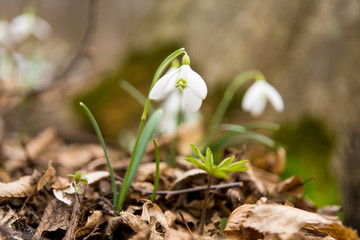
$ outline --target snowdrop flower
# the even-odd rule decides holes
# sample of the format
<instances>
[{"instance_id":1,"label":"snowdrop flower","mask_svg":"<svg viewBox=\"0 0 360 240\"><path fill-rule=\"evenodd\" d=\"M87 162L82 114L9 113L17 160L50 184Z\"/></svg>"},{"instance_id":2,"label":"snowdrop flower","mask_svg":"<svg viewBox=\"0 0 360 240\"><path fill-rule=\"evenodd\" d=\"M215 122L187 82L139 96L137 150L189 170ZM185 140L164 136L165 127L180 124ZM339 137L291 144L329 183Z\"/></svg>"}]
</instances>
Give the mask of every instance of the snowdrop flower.
<instances>
[{"instance_id":1,"label":"snowdrop flower","mask_svg":"<svg viewBox=\"0 0 360 240\"><path fill-rule=\"evenodd\" d=\"M152 89L149 96L150 100L161 100L169 96L169 94L175 91L181 91L181 107L182 111L189 113L198 111L202 104L202 100L206 98L207 92L207 87L204 81L201 76L191 69L190 65L190 60L189 55L185 54L182 60L182 66L175 71L166 74L158 80Z\"/></svg>"},{"instance_id":2,"label":"snowdrop flower","mask_svg":"<svg viewBox=\"0 0 360 240\"><path fill-rule=\"evenodd\" d=\"M161 107L164 111L164 113L160 121L160 123L158 127L160 132L171 135L175 133L177 129L179 113L181 104L181 96L179 91L172 91L166 99L162 104Z\"/></svg>"},{"instance_id":3,"label":"snowdrop flower","mask_svg":"<svg viewBox=\"0 0 360 240\"><path fill-rule=\"evenodd\" d=\"M51 31L51 27L46 21L41 18L37 17L34 13L24 13L14 18L11 22L9 26L9 29L12 37L16 42L20 42L27 38L28 36L32 34L38 38L40 40L44 40L50 35Z\"/></svg>"},{"instance_id":4,"label":"snowdrop flower","mask_svg":"<svg viewBox=\"0 0 360 240\"><path fill-rule=\"evenodd\" d=\"M242 110L249 112L252 116L256 117L260 115L264 112L266 105L267 100L272 104L276 111L281 112L283 111L284 107L283 99L277 90L266 81L261 79L256 81L246 92L243 98L242 105Z\"/></svg>"}]
</instances>

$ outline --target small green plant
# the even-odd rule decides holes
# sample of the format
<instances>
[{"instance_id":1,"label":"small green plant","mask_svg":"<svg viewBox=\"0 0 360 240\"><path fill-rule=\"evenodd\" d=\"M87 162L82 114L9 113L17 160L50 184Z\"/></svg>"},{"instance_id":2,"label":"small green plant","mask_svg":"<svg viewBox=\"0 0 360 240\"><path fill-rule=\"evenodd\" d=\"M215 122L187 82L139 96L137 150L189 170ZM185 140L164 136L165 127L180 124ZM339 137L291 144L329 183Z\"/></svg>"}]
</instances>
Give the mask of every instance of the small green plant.
<instances>
[{"instance_id":1,"label":"small green plant","mask_svg":"<svg viewBox=\"0 0 360 240\"><path fill-rule=\"evenodd\" d=\"M77 194L81 194L83 193L80 186L80 183L87 184L88 184L88 178L81 175L83 174L79 171L78 171L74 174L76 175L68 174L66 175L70 177L72 177L74 179L74 183L73 181L72 186L73 186L75 191Z\"/></svg>"},{"instance_id":2,"label":"small green plant","mask_svg":"<svg viewBox=\"0 0 360 240\"><path fill-rule=\"evenodd\" d=\"M205 193L205 202L202 209L202 213L201 218L199 232L201 236L203 233L206 215L206 210L209 200L209 196L211 185L213 178L228 178L228 174L234 172L246 171L248 169L243 165L249 160L243 160L233 163L235 156L229 157L223 160L217 165L215 165L214 160L213 154L209 146L206 150L206 156L203 156L199 149L195 146L191 144L191 147L194 152L200 159L200 161L192 156L187 156L185 159L191 163L207 172L208 176L208 184L207 189Z\"/></svg>"}]
</instances>

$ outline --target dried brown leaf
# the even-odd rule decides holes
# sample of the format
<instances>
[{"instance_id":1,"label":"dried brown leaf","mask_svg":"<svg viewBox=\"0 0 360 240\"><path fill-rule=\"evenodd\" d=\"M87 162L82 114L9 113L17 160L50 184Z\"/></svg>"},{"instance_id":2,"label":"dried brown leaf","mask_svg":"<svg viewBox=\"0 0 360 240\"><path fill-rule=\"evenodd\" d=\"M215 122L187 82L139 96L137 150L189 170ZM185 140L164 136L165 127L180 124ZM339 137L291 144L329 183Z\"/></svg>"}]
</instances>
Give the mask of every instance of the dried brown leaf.
<instances>
[{"instance_id":1,"label":"dried brown leaf","mask_svg":"<svg viewBox=\"0 0 360 240\"><path fill-rule=\"evenodd\" d=\"M71 205L72 203L72 199L67 195L66 195L64 191L60 189L53 189L53 193L56 198L57 199L68 205Z\"/></svg>"},{"instance_id":2,"label":"dried brown leaf","mask_svg":"<svg viewBox=\"0 0 360 240\"><path fill-rule=\"evenodd\" d=\"M171 227L174 223L176 219L176 214L175 214L172 212L168 210L167 209L164 213L164 217L165 216L169 227Z\"/></svg>"},{"instance_id":3,"label":"dried brown leaf","mask_svg":"<svg viewBox=\"0 0 360 240\"><path fill-rule=\"evenodd\" d=\"M0 183L0 202L8 199L26 197L30 195L34 187L35 183L35 182L32 176L26 176L22 177L18 180L14 182L6 183Z\"/></svg>"},{"instance_id":4,"label":"dried brown leaf","mask_svg":"<svg viewBox=\"0 0 360 240\"><path fill-rule=\"evenodd\" d=\"M76 238L81 237L82 237L88 234L97 226L103 221L104 221L103 213L101 211L97 210L94 210L88 218L86 223L85 226L79 228L76 233Z\"/></svg>"},{"instance_id":5,"label":"dried brown leaf","mask_svg":"<svg viewBox=\"0 0 360 240\"><path fill-rule=\"evenodd\" d=\"M10 227L4 226L0 226L0 240L23 240L22 235L22 233L14 230Z\"/></svg>"},{"instance_id":6,"label":"dried brown leaf","mask_svg":"<svg viewBox=\"0 0 360 240\"><path fill-rule=\"evenodd\" d=\"M0 225L5 226L11 227L11 226L15 221L19 219L19 216L8 206L4 206L0 208Z\"/></svg>"},{"instance_id":7,"label":"dried brown leaf","mask_svg":"<svg viewBox=\"0 0 360 240\"><path fill-rule=\"evenodd\" d=\"M292 196L300 199L302 196L305 190L303 181L302 181L301 177L296 175L282 181L277 187L276 191L287 196Z\"/></svg>"},{"instance_id":8,"label":"dried brown leaf","mask_svg":"<svg viewBox=\"0 0 360 240\"><path fill-rule=\"evenodd\" d=\"M80 168L85 165L93 159L100 157L104 157L103 151L101 147L102 146L87 144L89 145L81 145L76 144L68 146L62 148L57 157L57 162L63 166L67 168L70 168L75 169ZM101 150L101 156L99 156L99 150Z\"/></svg>"},{"instance_id":9,"label":"dried brown leaf","mask_svg":"<svg viewBox=\"0 0 360 240\"><path fill-rule=\"evenodd\" d=\"M155 176L156 168L156 163L152 162L147 162L149 163L144 163L140 165L139 166L136 175L135 179L138 181L153 181ZM159 168L160 170L160 172L164 170L168 165L168 164L164 162L160 162Z\"/></svg>"},{"instance_id":10,"label":"dried brown leaf","mask_svg":"<svg viewBox=\"0 0 360 240\"><path fill-rule=\"evenodd\" d=\"M185 232L169 228L166 232L164 238L164 240L193 240L192 236L187 232Z\"/></svg>"},{"instance_id":11,"label":"dried brown leaf","mask_svg":"<svg viewBox=\"0 0 360 240\"><path fill-rule=\"evenodd\" d=\"M68 228L70 221L71 208L67 205L62 202L57 200L58 199L53 199L47 206L43 215L41 218L40 224L36 230L35 236L36 236L40 237L44 231L49 232L54 231L58 229L62 229L64 230Z\"/></svg>"},{"instance_id":12,"label":"dried brown leaf","mask_svg":"<svg viewBox=\"0 0 360 240\"><path fill-rule=\"evenodd\" d=\"M351 229L344 227L337 218L322 215L287 206L275 204L265 204L260 202L257 204L246 204L239 207L233 211L229 218L224 231L227 237L232 238L235 236L240 239L244 239L246 230L253 237L259 237L259 235L266 235L276 236L281 239L296 239L294 236L300 237L299 233L302 228L311 229L316 231L325 233L337 239L357 239L356 233Z\"/></svg>"},{"instance_id":13,"label":"dried brown leaf","mask_svg":"<svg viewBox=\"0 0 360 240\"><path fill-rule=\"evenodd\" d=\"M245 174L247 174L252 182L254 183L259 192L264 194L267 193L272 193L276 192L276 188L278 183L280 182L280 178L276 175L269 172L267 172L259 168L252 166L249 162L244 165L249 168L248 169Z\"/></svg>"},{"instance_id":14,"label":"dried brown leaf","mask_svg":"<svg viewBox=\"0 0 360 240\"><path fill-rule=\"evenodd\" d=\"M47 147L50 143L56 139L56 134L57 136L56 130L52 128L47 128L41 132L33 139L26 145L27 151L29 155L32 159L34 159L39 156L39 154L43 151L47 149Z\"/></svg>"},{"instance_id":15,"label":"dried brown leaf","mask_svg":"<svg viewBox=\"0 0 360 240\"><path fill-rule=\"evenodd\" d=\"M159 206L157 204L153 203L150 201L146 201L143 205L143 209L141 217L142 220L147 222L150 223L152 218L154 218L156 222L156 223L160 223L162 227L166 229L170 227L169 226L166 218Z\"/></svg>"},{"instance_id":16,"label":"dried brown leaf","mask_svg":"<svg viewBox=\"0 0 360 240\"><path fill-rule=\"evenodd\" d=\"M190 228L198 226L197 225L198 220L192 215L188 212L183 210L181 210L181 212L185 220L189 226ZM181 217L180 214L176 214L176 221L183 223L181 222L183 222Z\"/></svg>"},{"instance_id":17,"label":"dried brown leaf","mask_svg":"<svg viewBox=\"0 0 360 240\"><path fill-rule=\"evenodd\" d=\"M148 224L141 220L140 216L137 216L131 213L122 211L119 215L118 217L111 218L108 223L108 225L106 231L107 234L111 234L111 232L119 228L124 224L129 226L134 232L139 232L147 227Z\"/></svg>"},{"instance_id":18,"label":"dried brown leaf","mask_svg":"<svg viewBox=\"0 0 360 240\"><path fill-rule=\"evenodd\" d=\"M191 182L193 183L198 177L202 178L208 174L204 171L204 170L196 168L197 169L192 169L185 172L178 176L177 179L173 182L172 187L173 188L179 184L181 184L187 182Z\"/></svg>"},{"instance_id":19,"label":"dried brown leaf","mask_svg":"<svg viewBox=\"0 0 360 240\"><path fill-rule=\"evenodd\" d=\"M320 214L332 216L337 216L337 214L338 214L342 207L338 205L331 205L329 206L325 206L318 210L317 212Z\"/></svg>"},{"instance_id":20,"label":"dried brown leaf","mask_svg":"<svg viewBox=\"0 0 360 240\"><path fill-rule=\"evenodd\" d=\"M37 184L37 191L39 191L43 188L45 184L51 181L55 177L56 171L54 167L52 165L50 161L47 169L40 179Z\"/></svg>"}]
</instances>

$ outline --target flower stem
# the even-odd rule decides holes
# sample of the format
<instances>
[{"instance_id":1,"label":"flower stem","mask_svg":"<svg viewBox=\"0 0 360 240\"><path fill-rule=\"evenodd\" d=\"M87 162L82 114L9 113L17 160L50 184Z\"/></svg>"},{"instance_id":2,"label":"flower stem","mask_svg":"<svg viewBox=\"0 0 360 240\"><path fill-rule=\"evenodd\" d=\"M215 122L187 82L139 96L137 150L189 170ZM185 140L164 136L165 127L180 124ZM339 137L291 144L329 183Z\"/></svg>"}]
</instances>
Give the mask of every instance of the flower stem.
<instances>
[{"instance_id":1,"label":"flower stem","mask_svg":"<svg viewBox=\"0 0 360 240\"><path fill-rule=\"evenodd\" d=\"M242 73L236 77L234 79L228 87L225 92L218 106L214 115L209 124L209 128L207 133L204 138L203 142L207 144L214 133L217 129L228 108L228 107L236 92L243 84L250 80L264 78L262 73L260 71L256 70L250 70L243 73Z\"/></svg>"},{"instance_id":2,"label":"flower stem","mask_svg":"<svg viewBox=\"0 0 360 240\"><path fill-rule=\"evenodd\" d=\"M133 148L131 158L129 164L128 169L125 174L124 179L124 181L121 188L115 210L118 211L122 208L124 203L126 192L126 187L123 187L128 185L130 174L130 170L132 169L136 151L138 146L139 140L146 120L148 109L149 109L150 99L149 97L151 90L166 68L174 59L186 51L185 50L184 48L180 48L168 56L160 65L156 71L151 84L142 115L137 134L135 142Z\"/></svg>"},{"instance_id":3,"label":"flower stem","mask_svg":"<svg viewBox=\"0 0 360 240\"><path fill-rule=\"evenodd\" d=\"M199 234L202 235L203 235L205 222L206 217L206 213L207 207L209 201L210 189L213 177L210 174L208 177L208 182L207 189L205 195L204 204L203 204L201 217L200 226Z\"/></svg>"}]
</instances>

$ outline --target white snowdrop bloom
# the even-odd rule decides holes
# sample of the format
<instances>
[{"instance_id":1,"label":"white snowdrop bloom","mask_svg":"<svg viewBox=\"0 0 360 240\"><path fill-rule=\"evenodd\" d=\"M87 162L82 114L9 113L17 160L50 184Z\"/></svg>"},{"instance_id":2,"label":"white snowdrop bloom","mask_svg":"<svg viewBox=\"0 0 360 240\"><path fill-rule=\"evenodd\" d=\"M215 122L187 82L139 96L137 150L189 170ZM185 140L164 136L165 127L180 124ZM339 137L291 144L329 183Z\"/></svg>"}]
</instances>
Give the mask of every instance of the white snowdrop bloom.
<instances>
[{"instance_id":1,"label":"white snowdrop bloom","mask_svg":"<svg viewBox=\"0 0 360 240\"><path fill-rule=\"evenodd\" d=\"M284 108L284 103L282 98L278 91L265 80L257 80L246 92L243 98L242 103L242 110L249 112L252 116L256 117L260 115L264 112L266 105L267 100L272 104L276 111L282 112Z\"/></svg>"},{"instance_id":2,"label":"white snowdrop bloom","mask_svg":"<svg viewBox=\"0 0 360 240\"><path fill-rule=\"evenodd\" d=\"M11 22L9 26L9 29L12 37L16 42L20 42L27 38L30 34L32 34L38 38L40 40L44 40L50 35L52 30L50 25L44 20L42 18L38 17L32 13L24 13L14 18Z\"/></svg>"},{"instance_id":3,"label":"white snowdrop bloom","mask_svg":"<svg viewBox=\"0 0 360 240\"><path fill-rule=\"evenodd\" d=\"M192 68L188 65L189 61L184 59L188 55L185 55L183 59L183 64L180 68L173 72L166 74L158 80L152 89L149 96L151 100L155 100L160 101L167 97L174 91L180 91L181 95L181 107L182 111L187 112L194 112L198 111L201 106L202 102L205 98L207 94L207 87L204 81L201 76L191 69Z\"/></svg>"},{"instance_id":4,"label":"white snowdrop bloom","mask_svg":"<svg viewBox=\"0 0 360 240\"><path fill-rule=\"evenodd\" d=\"M53 63L37 56L30 58L18 53L13 52L13 58L15 62L16 66L16 78L23 86L28 87L39 89L45 87L49 84L55 73L56 68Z\"/></svg>"}]
</instances>

